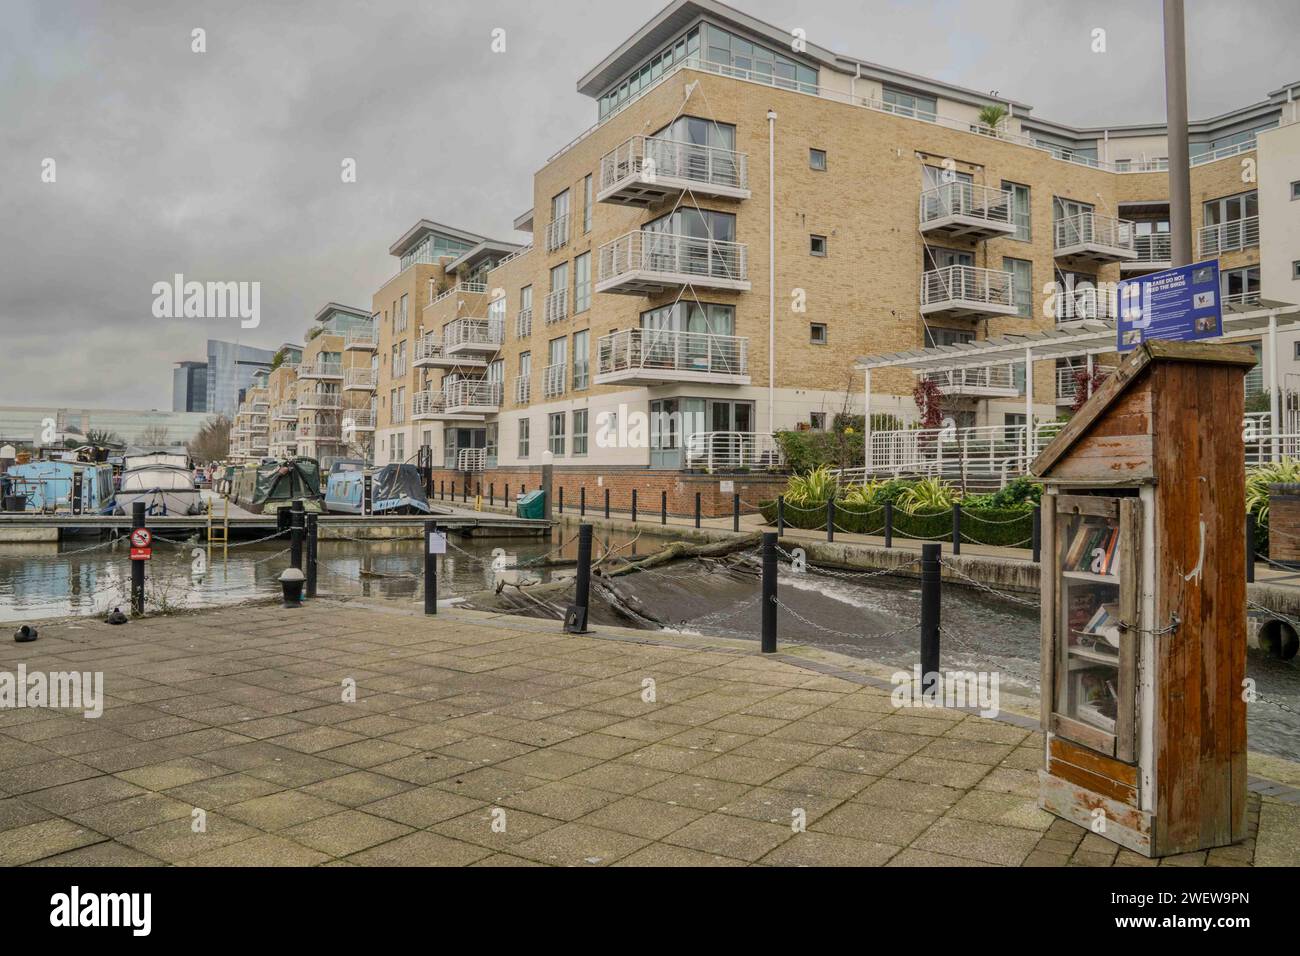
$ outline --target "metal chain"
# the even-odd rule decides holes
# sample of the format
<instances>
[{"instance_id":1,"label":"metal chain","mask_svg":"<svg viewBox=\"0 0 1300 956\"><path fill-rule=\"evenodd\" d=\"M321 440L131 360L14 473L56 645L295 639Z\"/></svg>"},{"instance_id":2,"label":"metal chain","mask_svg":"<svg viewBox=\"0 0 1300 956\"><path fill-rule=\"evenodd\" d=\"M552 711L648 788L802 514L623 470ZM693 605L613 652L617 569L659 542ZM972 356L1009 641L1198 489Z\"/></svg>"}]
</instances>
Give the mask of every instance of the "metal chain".
<instances>
[{"instance_id":1,"label":"metal chain","mask_svg":"<svg viewBox=\"0 0 1300 956\"><path fill-rule=\"evenodd\" d=\"M1018 604L1036 609L1041 607L1039 602L1026 600L1008 592L1000 591L984 583L977 580L957 566L951 563L946 559L940 558L940 565L962 578L972 586L993 595Z\"/></svg>"},{"instance_id":2,"label":"metal chain","mask_svg":"<svg viewBox=\"0 0 1300 956\"><path fill-rule=\"evenodd\" d=\"M774 601L780 609L785 611L802 623L819 631L837 637L854 641L871 640L881 640L918 629L919 624L909 624L893 630L874 634L860 634L839 631L825 626L806 618L774 596Z\"/></svg>"}]
</instances>

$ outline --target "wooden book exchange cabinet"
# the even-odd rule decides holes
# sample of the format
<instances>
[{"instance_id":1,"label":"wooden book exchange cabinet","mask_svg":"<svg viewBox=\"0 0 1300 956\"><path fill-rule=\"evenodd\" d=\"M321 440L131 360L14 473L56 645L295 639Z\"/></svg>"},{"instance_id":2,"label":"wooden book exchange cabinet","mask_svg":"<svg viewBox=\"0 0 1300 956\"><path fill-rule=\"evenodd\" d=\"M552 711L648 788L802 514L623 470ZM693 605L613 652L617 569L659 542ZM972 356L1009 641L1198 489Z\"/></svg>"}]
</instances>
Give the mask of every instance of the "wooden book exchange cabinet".
<instances>
[{"instance_id":1,"label":"wooden book exchange cabinet","mask_svg":"<svg viewBox=\"0 0 1300 956\"><path fill-rule=\"evenodd\" d=\"M1036 459L1030 470L1045 482L1042 517L1042 724L1046 739L1046 769L1040 772L1040 806L1150 858L1230 844L1246 837L1246 706L1244 697L1246 626L1244 459L1242 436L1245 372L1255 364L1251 350L1241 346L1150 341L1133 351Z\"/></svg>"}]
</instances>

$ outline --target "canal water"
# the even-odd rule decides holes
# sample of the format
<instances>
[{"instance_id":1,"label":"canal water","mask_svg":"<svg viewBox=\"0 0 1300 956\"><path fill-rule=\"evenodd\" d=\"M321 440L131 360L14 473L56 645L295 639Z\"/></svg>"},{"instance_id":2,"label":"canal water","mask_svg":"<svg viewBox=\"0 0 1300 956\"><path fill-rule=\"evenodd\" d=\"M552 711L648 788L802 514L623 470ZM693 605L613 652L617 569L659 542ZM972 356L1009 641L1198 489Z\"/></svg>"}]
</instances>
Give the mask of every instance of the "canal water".
<instances>
[{"instance_id":1,"label":"canal water","mask_svg":"<svg viewBox=\"0 0 1300 956\"><path fill-rule=\"evenodd\" d=\"M811 645L906 671L919 662L918 631L920 596L916 581L888 576L794 573L783 564L780 579L780 640ZM592 623L630 626L625 607L638 608L670 630L757 640L760 625L757 562L692 561L611 579L622 607L593 601ZM125 540L109 545L82 538L55 544L6 544L0 548L0 623L75 615L99 615L129 604L129 562ZM944 669L998 672L1004 693L1038 697L1039 623L1033 595L993 596L976 589L946 586L943 601L942 661ZM149 574L148 600L153 610L196 609L279 595L278 577L290 558L282 540L248 543L234 542L224 557L218 547L209 554L194 541L167 541L156 538ZM516 584L571 578L572 566L544 567L541 560L576 560L572 529L557 530L551 538L450 538L448 553L440 559L439 598L444 603L492 589L501 578ZM320 541L319 593L355 597L413 607L421 603L423 558L420 540L386 541ZM1248 675L1255 680L1259 699L1248 710L1250 749L1300 761L1300 661L1282 662L1253 651L1248 653ZM597 533L595 555L611 549L632 558L661 550L669 538ZM563 607L562 599L552 596L552 607Z\"/></svg>"}]
</instances>

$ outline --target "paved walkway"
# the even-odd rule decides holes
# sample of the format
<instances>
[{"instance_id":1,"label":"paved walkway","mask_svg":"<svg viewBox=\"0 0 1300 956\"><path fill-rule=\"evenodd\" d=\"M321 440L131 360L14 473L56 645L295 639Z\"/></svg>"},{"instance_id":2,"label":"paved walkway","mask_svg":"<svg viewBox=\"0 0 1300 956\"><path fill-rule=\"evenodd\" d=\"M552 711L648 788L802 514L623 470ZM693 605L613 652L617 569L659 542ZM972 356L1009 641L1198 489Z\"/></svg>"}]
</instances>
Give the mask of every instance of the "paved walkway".
<instances>
[{"instance_id":1,"label":"paved walkway","mask_svg":"<svg viewBox=\"0 0 1300 956\"><path fill-rule=\"evenodd\" d=\"M646 633L602 629L601 636L567 637L553 623L449 610L436 618L320 600L296 612L263 605L136 621L118 628L87 620L44 625L39 643L0 645L0 671L103 670L107 707L99 719L48 709L0 710L0 864L371 865L907 865L1142 864L1151 862L1035 808L1043 740L1031 727L950 711L891 708L888 692L836 663L758 656L752 644L687 638L653 644ZM1238 846L1166 859L1166 866L1300 862L1300 806L1274 796L1254 796L1251 838ZM355 703L343 698L355 681Z\"/></svg>"}]
</instances>

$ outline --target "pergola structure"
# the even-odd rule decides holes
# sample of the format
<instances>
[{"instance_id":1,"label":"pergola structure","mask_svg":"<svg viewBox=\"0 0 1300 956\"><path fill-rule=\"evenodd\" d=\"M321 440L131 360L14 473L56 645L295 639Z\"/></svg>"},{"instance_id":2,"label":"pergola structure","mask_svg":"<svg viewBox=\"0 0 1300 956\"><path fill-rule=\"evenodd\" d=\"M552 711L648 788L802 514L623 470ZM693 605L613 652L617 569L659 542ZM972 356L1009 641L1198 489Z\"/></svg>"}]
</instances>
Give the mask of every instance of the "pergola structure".
<instances>
[{"instance_id":1,"label":"pergola structure","mask_svg":"<svg viewBox=\"0 0 1300 956\"><path fill-rule=\"evenodd\" d=\"M1034 399L1032 366L1035 361L1078 357L1085 358L1090 373L1094 355L1118 352L1115 322L1107 318L1074 321L1053 329L1028 331L954 345L938 346L859 358L854 367L864 373L865 441L870 465L871 417L871 377L874 369L903 367L919 372L947 372L972 368L1023 363L1026 371L1025 390L1026 422L1032 424ZM1267 344L1264 360L1271 400L1270 431L1275 445L1280 426L1280 376L1277 345L1278 332L1300 331L1300 305L1273 300L1247 304L1225 304L1223 311L1223 335L1206 341L1229 342L1263 336Z\"/></svg>"}]
</instances>

